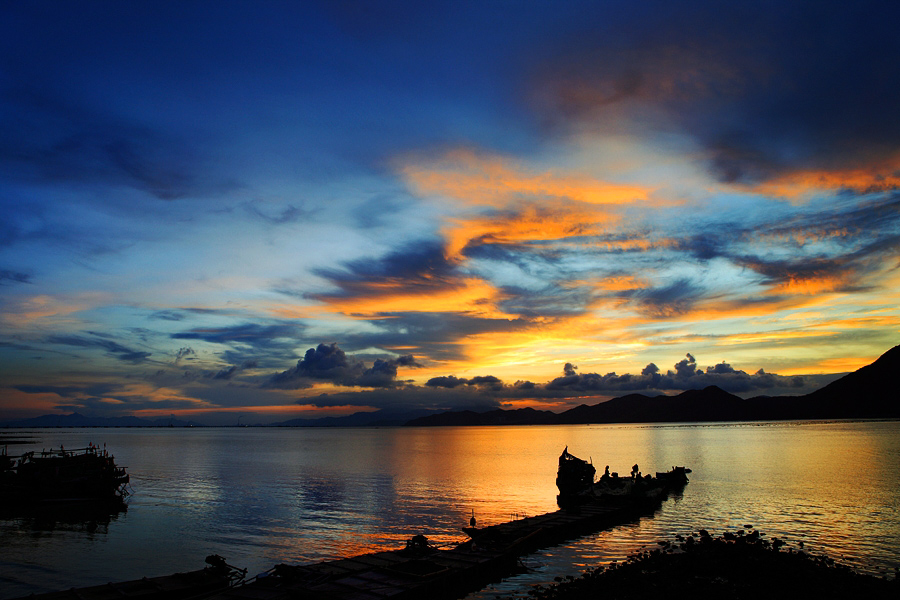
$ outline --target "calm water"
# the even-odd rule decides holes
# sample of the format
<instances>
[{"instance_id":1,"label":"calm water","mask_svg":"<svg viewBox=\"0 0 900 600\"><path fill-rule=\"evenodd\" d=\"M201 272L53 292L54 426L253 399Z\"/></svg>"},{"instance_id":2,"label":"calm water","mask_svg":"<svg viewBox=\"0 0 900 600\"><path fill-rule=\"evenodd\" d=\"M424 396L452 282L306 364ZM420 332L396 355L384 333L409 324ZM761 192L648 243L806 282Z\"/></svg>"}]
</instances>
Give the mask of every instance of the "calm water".
<instances>
[{"instance_id":1,"label":"calm water","mask_svg":"<svg viewBox=\"0 0 900 600\"><path fill-rule=\"evenodd\" d=\"M10 453L53 447L84 447L88 442L105 443L132 475L132 494L127 511L111 517L0 515L0 598L202 568L205 555L216 553L255 575L279 563L300 563L401 546L411 536L422 532L434 542L446 545L466 538L459 530L474 511L482 525L555 510L555 470L562 449L625 474L636 461L645 473L685 464L695 471L682 496L668 500L653 517L540 552L526 560L535 571L484 590L477 597L519 593L530 584L581 571L586 566L623 558L633 550L674 534L705 528L714 533L751 523L770 535L779 535L872 573L892 572L900 563L900 422L839 422L835 423L495 427L473 428L291 429L252 428L35 430L33 446L10 446Z\"/></svg>"}]
</instances>

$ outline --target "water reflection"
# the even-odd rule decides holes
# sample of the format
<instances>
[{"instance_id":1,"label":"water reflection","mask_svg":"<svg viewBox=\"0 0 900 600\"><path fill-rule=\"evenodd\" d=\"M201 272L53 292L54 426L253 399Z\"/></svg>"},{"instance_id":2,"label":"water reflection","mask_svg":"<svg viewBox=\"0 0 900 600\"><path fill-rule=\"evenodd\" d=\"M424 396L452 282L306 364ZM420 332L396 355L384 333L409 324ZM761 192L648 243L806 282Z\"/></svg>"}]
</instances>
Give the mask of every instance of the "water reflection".
<instances>
[{"instance_id":1,"label":"water reflection","mask_svg":"<svg viewBox=\"0 0 900 600\"><path fill-rule=\"evenodd\" d=\"M300 563L401 546L411 536L422 533L439 545L465 540L461 531L474 511L480 526L556 510L556 460L563 448L626 475L635 462L647 473L685 464L694 470L684 494L669 499L655 516L540 553L528 560L544 566L533 576L548 578L577 572L584 565L625 558L633 549L671 535L705 528L714 533L752 523L770 535L806 540L808 544L870 570L900 565L900 550L895 541L900 533L900 424L894 423L846 423L641 426L565 426L442 428L332 429L44 430L37 447L106 442L131 474L134 491L128 511L99 526L103 540L87 531L56 529L35 543L22 540L27 524L0 518L0 540L9 550L0 561L0 597L172 573L201 567L204 555L216 553L255 574L282 562ZM36 578L26 574L30 568L51 569L53 576ZM91 561L71 558L86 551Z\"/></svg>"},{"instance_id":2,"label":"water reflection","mask_svg":"<svg viewBox=\"0 0 900 600\"><path fill-rule=\"evenodd\" d=\"M57 531L82 532L91 535L105 535L111 523L127 510L127 505L117 502L102 503L98 505L80 502L72 504L58 504L5 507L0 508L0 521L11 530L22 532L31 532L35 538Z\"/></svg>"}]
</instances>

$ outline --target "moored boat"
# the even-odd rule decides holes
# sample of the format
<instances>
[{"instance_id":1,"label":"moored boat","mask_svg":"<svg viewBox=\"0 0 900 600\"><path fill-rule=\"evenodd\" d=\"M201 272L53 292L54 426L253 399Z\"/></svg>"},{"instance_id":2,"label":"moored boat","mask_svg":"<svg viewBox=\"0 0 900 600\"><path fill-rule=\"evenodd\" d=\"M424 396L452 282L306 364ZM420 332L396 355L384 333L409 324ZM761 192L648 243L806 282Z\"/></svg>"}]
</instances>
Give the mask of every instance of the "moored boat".
<instances>
[{"instance_id":1,"label":"moored boat","mask_svg":"<svg viewBox=\"0 0 900 600\"><path fill-rule=\"evenodd\" d=\"M18 456L10 456L4 451L0 466L0 505L31 505L35 503L82 501L103 501L122 502L128 493L126 487L130 479L125 468L116 465L114 457L105 450L91 444L86 448L67 450L62 447L58 450L28 452Z\"/></svg>"},{"instance_id":2,"label":"moored boat","mask_svg":"<svg viewBox=\"0 0 900 600\"><path fill-rule=\"evenodd\" d=\"M592 464L569 453L567 447L560 456L557 483L560 492L556 500L561 507L581 504L587 502L598 502L608 504L638 504L659 498L678 488L682 487L688 482L687 475L691 470L685 467L673 467L669 472L656 472L656 476L641 474L638 464L634 465L628 477L619 477L617 472L610 473L608 465L601 477L595 481L595 469Z\"/></svg>"}]
</instances>

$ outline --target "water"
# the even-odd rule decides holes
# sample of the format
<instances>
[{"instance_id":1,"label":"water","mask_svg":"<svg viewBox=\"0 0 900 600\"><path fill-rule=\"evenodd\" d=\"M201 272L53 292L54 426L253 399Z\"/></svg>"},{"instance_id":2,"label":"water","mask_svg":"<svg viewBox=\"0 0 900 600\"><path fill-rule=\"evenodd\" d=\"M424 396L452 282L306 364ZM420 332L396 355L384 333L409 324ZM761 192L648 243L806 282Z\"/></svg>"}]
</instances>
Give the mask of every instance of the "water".
<instances>
[{"instance_id":1,"label":"water","mask_svg":"<svg viewBox=\"0 0 900 600\"><path fill-rule=\"evenodd\" d=\"M0 514L0 598L202 568L205 555L218 554L255 575L281 563L301 563L402 546L407 538L422 532L439 545L465 540L460 530L474 511L480 526L555 510L557 457L565 446L576 455L626 475L636 461L645 473L685 464L694 470L682 495L668 500L653 517L539 552L526 560L534 571L483 590L472 598L492 598L497 594L522 594L528 585L579 572L587 567L619 559L664 537L705 528L714 534L750 523L771 536L783 536L870 573L894 572L900 561L900 431L900 422L807 423L339 429L207 428L183 429L52 429L27 432L36 438L31 446L10 446L11 455L32 449L105 443L131 474L133 492L126 512L104 517ZM6 430L2 437L27 433L20 430Z\"/></svg>"}]
</instances>

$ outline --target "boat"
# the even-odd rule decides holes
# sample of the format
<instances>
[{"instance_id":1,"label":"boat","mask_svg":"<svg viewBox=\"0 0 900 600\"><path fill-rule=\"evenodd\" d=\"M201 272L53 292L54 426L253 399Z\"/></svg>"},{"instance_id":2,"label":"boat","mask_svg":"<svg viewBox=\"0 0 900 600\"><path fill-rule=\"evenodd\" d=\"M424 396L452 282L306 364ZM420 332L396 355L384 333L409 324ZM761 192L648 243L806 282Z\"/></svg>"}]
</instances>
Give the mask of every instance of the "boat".
<instances>
[{"instance_id":1,"label":"boat","mask_svg":"<svg viewBox=\"0 0 900 600\"><path fill-rule=\"evenodd\" d=\"M557 501L560 507L574 506L588 502L608 504L640 504L658 499L684 486L688 481L687 474L691 472L690 468L674 466L668 472L656 472L655 476L641 474L638 464L634 465L628 477L620 477L617 472L610 473L608 465L599 480L595 480L596 470L592 464L571 454L566 447L560 457L557 478L557 486L559 490Z\"/></svg>"},{"instance_id":2,"label":"boat","mask_svg":"<svg viewBox=\"0 0 900 600\"><path fill-rule=\"evenodd\" d=\"M125 467L116 466L114 455L90 443L86 448L68 450L61 446L58 450L29 451L19 456L8 456L5 447L0 459L0 505L6 506L15 505L31 506L37 503L55 503L85 501L122 503L128 494L127 485L130 479Z\"/></svg>"}]
</instances>

